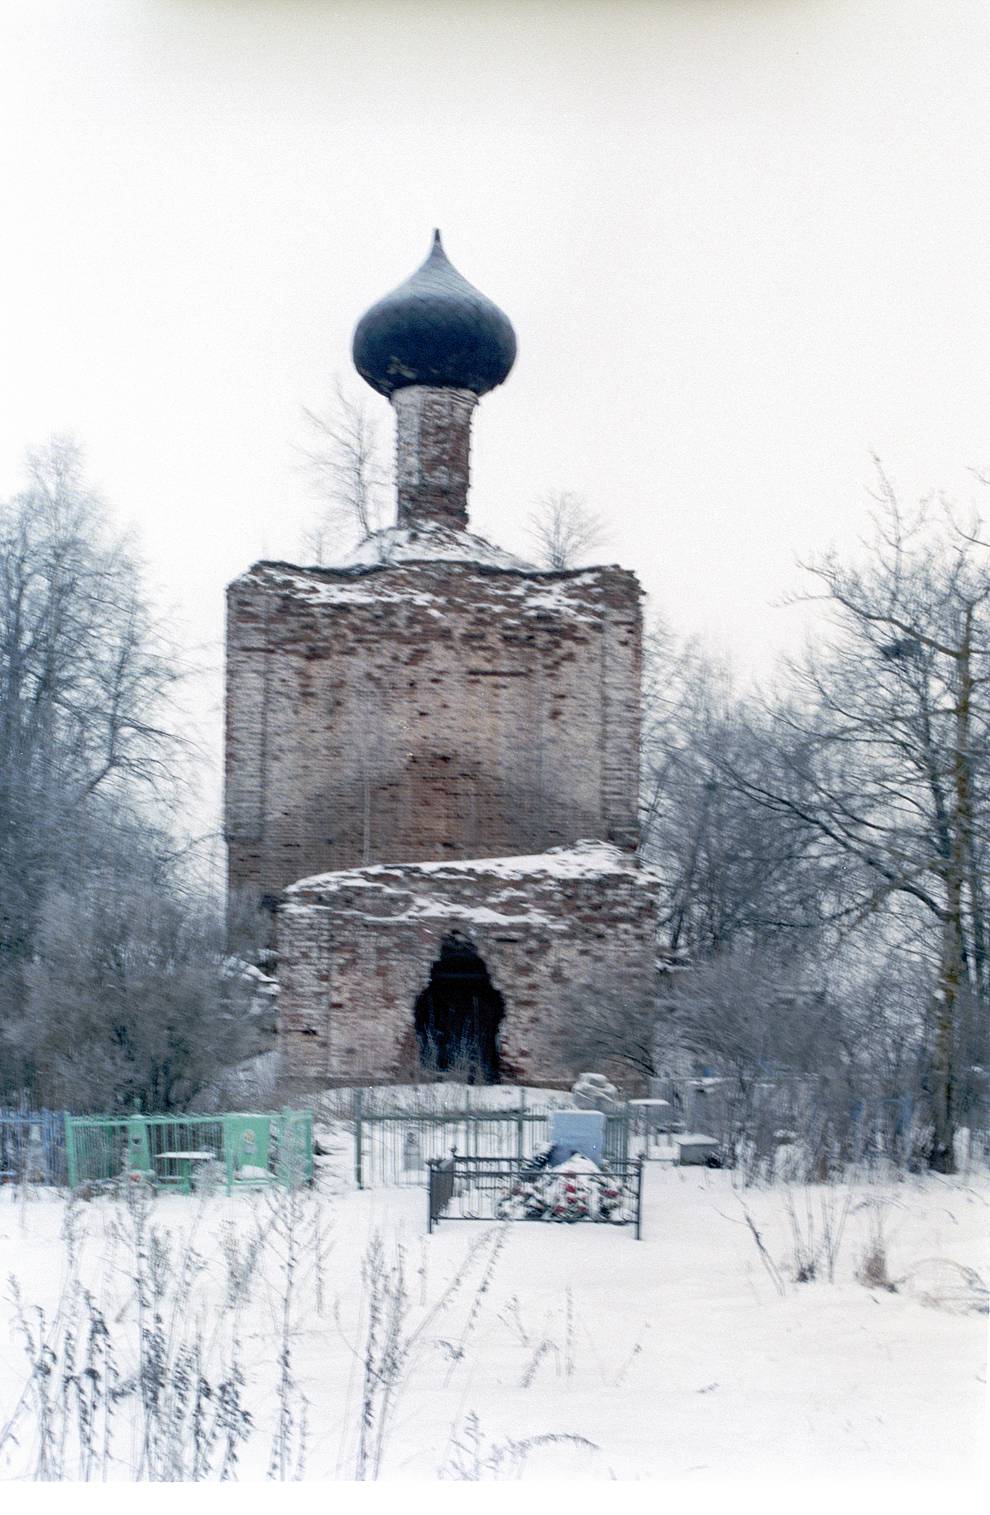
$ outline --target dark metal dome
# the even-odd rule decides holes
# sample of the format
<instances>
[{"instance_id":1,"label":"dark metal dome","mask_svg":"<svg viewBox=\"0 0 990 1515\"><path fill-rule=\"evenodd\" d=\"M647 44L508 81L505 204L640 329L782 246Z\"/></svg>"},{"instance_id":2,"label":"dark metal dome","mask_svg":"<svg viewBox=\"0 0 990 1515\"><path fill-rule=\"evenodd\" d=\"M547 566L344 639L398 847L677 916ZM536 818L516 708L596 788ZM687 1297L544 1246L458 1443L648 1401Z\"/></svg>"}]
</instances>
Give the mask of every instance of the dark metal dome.
<instances>
[{"instance_id":1,"label":"dark metal dome","mask_svg":"<svg viewBox=\"0 0 990 1515\"><path fill-rule=\"evenodd\" d=\"M352 342L353 361L360 375L378 392L389 397L398 389L412 385L466 389L482 396L505 380L516 356L516 338L509 319L497 306L460 275L447 259L438 231L434 232L433 246L424 264L404 283L377 303L359 320Z\"/></svg>"}]
</instances>

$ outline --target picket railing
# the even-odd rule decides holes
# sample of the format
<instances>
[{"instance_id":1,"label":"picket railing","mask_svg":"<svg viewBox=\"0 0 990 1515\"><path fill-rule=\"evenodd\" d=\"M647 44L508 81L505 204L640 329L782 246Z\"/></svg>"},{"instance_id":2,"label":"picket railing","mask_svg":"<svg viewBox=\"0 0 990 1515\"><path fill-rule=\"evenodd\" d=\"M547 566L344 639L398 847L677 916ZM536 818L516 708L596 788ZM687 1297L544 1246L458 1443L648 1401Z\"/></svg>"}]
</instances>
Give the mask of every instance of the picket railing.
<instances>
[{"instance_id":1,"label":"picket railing","mask_svg":"<svg viewBox=\"0 0 990 1515\"><path fill-rule=\"evenodd\" d=\"M33 1111L0 1109L0 1183L36 1183L54 1185L65 1185L67 1178L64 1117L62 1113L43 1109Z\"/></svg>"},{"instance_id":2,"label":"picket railing","mask_svg":"<svg viewBox=\"0 0 990 1515\"><path fill-rule=\"evenodd\" d=\"M524 1088L519 1091L518 1103L513 1107L444 1109L429 1112L382 1108L367 1109L361 1089L355 1089L351 1114L354 1132L354 1177L357 1188L426 1185L429 1162L448 1156L453 1149L465 1157L513 1159L519 1163L531 1158L549 1144L552 1109L528 1106ZM628 1159L631 1123L630 1111L626 1107L606 1119L604 1154L607 1160L620 1162Z\"/></svg>"}]
</instances>

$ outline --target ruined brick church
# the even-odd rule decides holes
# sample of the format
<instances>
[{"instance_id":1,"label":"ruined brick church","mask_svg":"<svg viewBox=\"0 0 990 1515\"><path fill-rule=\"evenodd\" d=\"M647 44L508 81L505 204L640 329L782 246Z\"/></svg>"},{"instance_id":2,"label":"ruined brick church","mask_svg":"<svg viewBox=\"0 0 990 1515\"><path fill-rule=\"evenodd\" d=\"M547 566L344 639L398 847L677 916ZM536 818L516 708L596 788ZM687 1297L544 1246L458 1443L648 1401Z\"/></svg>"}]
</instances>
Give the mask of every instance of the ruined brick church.
<instances>
[{"instance_id":1,"label":"ruined brick church","mask_svg":"<svg viewBox=\"0 0 990 1515\"><path fill-rule=\"evenodd\" d=\"M396 429L397 524L366 539L340 566L315 568L260 561L228 586L225 819L231 905L247 902L273 912L279 983L278 1044L285 1087L299 1089L370 1079L412 1080L437 1071L485 1082L566 1083L578 1072L575 1031L589 1006L619 984L626 995L653 994L657 890L636 857L641 655L640 587L633 573L613 566L551 571L535 568L468 532L470 430L478 399L506 379L515 359L516 339L508 317L452 268L437 234L427 260L411 278L369 310L356 327L352 351L359 374L393 406Z\"/></svg>"}]
</instances>

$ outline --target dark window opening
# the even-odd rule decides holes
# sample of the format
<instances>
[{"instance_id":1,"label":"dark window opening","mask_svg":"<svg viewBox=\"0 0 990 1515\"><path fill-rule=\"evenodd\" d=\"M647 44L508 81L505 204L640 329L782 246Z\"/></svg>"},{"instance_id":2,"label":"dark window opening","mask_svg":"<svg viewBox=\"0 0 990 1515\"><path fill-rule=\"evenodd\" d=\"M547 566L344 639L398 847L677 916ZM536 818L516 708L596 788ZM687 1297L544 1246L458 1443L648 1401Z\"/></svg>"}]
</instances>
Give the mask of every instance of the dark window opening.
<instances>
[{"instance_id":1,"label":"dark window opening","mask_svg":"<svg viewBox=\"0 0 990 1515\"><path fill-rule=\"evenodd\" d=\"M429 984L418 996L415 1006L415 1027L422 1067L428 1071L447 1073L468 1083L491 1084L500 1082L499 1053L500 1026L504 1013L504 999L492 984L484 962L468 941L454 934L443 941L439 959L432 965Z\"/></svg>"}]
</instances>

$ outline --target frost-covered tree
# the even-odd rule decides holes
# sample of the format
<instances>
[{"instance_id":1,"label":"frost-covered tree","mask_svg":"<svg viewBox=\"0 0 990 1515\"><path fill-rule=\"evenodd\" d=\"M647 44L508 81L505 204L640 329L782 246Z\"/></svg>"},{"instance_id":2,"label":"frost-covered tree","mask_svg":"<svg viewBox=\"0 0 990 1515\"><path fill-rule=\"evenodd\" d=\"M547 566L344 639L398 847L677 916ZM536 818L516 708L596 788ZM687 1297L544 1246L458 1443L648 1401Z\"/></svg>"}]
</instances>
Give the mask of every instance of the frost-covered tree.
<instances>
[{"instance_id":1,"label":"frost-covered tree","mask_svg":"<svg viewBox=\"0 0 990 1515\"><path fill-rule=\"evenodd\" d=\"M154 837L147 822L136 816L123 825L119 817L96 829L99 865L91 870L85 889L75 881L50 887L43 904L27 974L26 1012L19 1033L25 1058L34 1069L34 1081L51 1105L78 1110L132 1110L137 1102L146 1112L182 1109L225 1068L258 1050L252 984L229 965L222 903L189 888L164 836Z\"/></svg>"},{"instance_id":2,"label":"frost-covered tree","mask_svg":"<svg viewBox=\"0 0 990 1515\"><path fill-rule=\"evenodd\" d=\"M820 928L829 881L809 837L786 835L772 815L725 771L729 760L743 772L761 772L765 759L762 740L748 716L750 702L737 694L729 668L694 641L680 641L662 621L654 620L645 639L642 747L641 856L660 873L661 943L673 956L698 961L744 946L768 949L778 956L808 951Z\"/></svg>"},{"instance_id":3,"label":"frost-covered tree","mask_svg":"<svg viewBox=\"0 0 990 1515\"><path fill-rule=\"evenodd\" d=\"M351 398L338 378L329 407L322 413L303 410L314 441L304 449L307 470L317 502L315 515L304 531L302 545L307 562L323 567L385 526L389 476L378 423L362 400Z\"/></svg>"},{"instance_id":4,"label":"frost-covered tree","mask_svg":"<svg viewBox=\"0 0 990 1515\"><path fill-rule=\"evenodd\" d=\"M215 907L198 887L171 833L181 768L188 767L189 748L176 733L172 696L183 672L179 657L151 610L133 550L84 476L79 448L62 439L29 456L27 487L0 508L0 1101L24 1091L39 1098L111 1106L129 1094L173 1104L201 1077L204 1062L239 1055L239 1040L217 1029L228 990L216 972Z\"/></svg>"},{"instance_id":5,"label":"frost-covered tree","mask_svg":"<svg viewBox=\"0 0 990 1515\"><path fill-rule=\"evenodd\" d=\"M880 473L881 510L869 552L857 563L829 554L809 570L831 617L831 634L792 667L791 688L748 727L764 756L758 768L723 753L719 763L726 782L767 810L781 835L803 846L811 837L816 854L842 883L834 920L850 929L894 920L916 944L931 988L926 1034L933 1133L930 1158L933 1168L951 1171L955 1128L970 1096L970 1070L990 1004L986 879L990 850L990 548L981 539L979 523L963 530L948 510L928 503L909 517Z\"/></svg>"},{"instance_id":6,"label":"frost-covered tree","mask_svg":"<svg viewBox=\"0 0 990 1515\"><path fill-rule=\"evenodd\" d=\"M557 571L571 569L583 565L591 551L601 545L605 537L605 525L601 516L590 508L582 495L569 491L552 489L540 499L528 517L527 534L534 548L537 561L540 566Z\"/></svg>"},{"instance_id":7,"label":"frost-covered tree","mask_svg":"<svg viewBox=\"0 0 990 1515\"><path fill-rule=\"evenodd\" d=\"M29 456L28 486L0 509L0 1003L19 1002L24 964L30 961L37 922L48 890L85 870L93 801L99 797L141 788L164 799L176 774L181 743L165 723L168 698L181 675L175 655L148 607L138 566L126 538L113 531L105 507L85 481L78 447L62 439Z\"/></svg>"}]
</instances>

